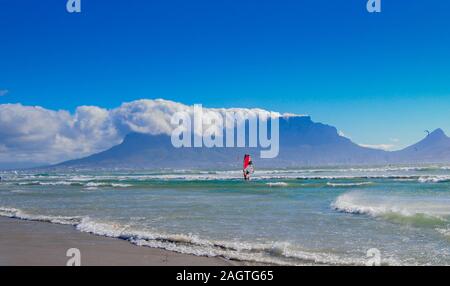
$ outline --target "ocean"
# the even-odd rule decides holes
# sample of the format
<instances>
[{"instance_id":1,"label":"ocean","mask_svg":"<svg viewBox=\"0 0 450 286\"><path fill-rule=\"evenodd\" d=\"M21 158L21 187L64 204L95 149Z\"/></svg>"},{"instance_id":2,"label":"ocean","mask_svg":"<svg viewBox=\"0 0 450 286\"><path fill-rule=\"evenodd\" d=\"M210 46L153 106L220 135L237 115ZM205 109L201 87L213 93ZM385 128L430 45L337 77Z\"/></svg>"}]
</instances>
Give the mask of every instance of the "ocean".
<instances>
[{"instance_id":1,"label":"ocean","mask_svg":"<svg viewBox=\"0 0 450 286\"><path fill-rule=\"evenodd\" d=\"M2 172L0 186L0 216L70 225L82 232L123 239L138 246L159 248L201 256L217 256L254 263L265 263L281 265L365 265L369 259L368 250L379 250L381 265L450 265L450 166L408 166L284 169L280 170L257 170L250 182L243 181L241 171L203 171L181 170L137 171L74 170Z\"/></svg>"}]
</instances>

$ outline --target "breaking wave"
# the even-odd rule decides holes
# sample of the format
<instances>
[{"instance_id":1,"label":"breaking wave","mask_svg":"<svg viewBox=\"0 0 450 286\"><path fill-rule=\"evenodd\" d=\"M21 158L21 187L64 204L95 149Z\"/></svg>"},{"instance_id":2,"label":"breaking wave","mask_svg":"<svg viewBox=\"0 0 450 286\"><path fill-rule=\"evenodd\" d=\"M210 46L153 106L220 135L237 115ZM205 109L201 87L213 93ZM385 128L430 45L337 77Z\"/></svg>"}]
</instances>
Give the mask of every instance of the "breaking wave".
<instances>
[{"instance_id":1,"label":"breaking wave","mask_svg":"<svg viewBox=\"0 0 450 286\"><path fill-rule=\"evenodd\" d=\"M48 186L71 186L81 186L82 184L78 182L59 181L24 181L26 182L21 182L17 183L17 185L24 186L31 186L35 185Z\"/></svg>"},{"instance_id":2,"label":"breaking wave","mask_svg":"<svg viewBox=\"0 0 450 286\"><path fill-rule=\"evenodd\" d=\"M360 214L369 215L375 217L380 217L397 222L424 225L438 225L447 223L450 216L450 202L444 200L440 201L431 199L425 200L418 198L413 198L387 197L372 195L362 192L351 192L340 195L331 205L332 208L338 211L351 214Z\"/></svg>"},{"instance_id":3,"label":"breaking wave","mask_svg":"<svg viewBox=\"0 0 450 286\"><path fill-rule=\"evenodd\" d=\"M419 177L418 181L421 183L435 183L446 182L450 182L450 176L422 176L424 177Z\"/></svg>"},{"instance_id":4,"label":"breaking wave","mask_svg":"<svg viewBox=\"0 0 450 286\"><path fill-rule=\"evenodd\" d=\"M84 185L89 188L90 187L121 187L125 188L127 187L131 187L134 185L130 184L116 183L112 183L94 182L90 182Z\"/></svg>"},{"instance_id":5,"label":"breaking wave","mask_svg":"<svg viewBox=\"0 0 450 286\"><path fill-rule=\"evenodd\" d=\"M25 220L45 222L74 226L78 231L108 237L122 239L138 246L144 246L163 249L176 252L200 256L217 257L222 257L228 259L258 263L281 265L311 265L315 264L332 265L363 265L366 261L360 257L350 258L343 258L334 254L310 252L299 249L286 242L260 243L251 243L235 241L220 241L203 239L195 235L189 234L169 234L148 229L142 230L136 229L129 225L98 220L87 217L52 216L48 215L34 215L15 208L0 207L0 216Z\"/></svg>"},{"instance_id":6,"label":"breaking wave","mask_svg":"<svg viewBox=\"0 0 450 286\"><path fill-rule=\"evenodd\" d=\"M42 186L83 186L87 188L96 187L103 187L124 188L131 187L134 185L130 184L119 183L101 182L83 182L77 181L70 180L66 181L30 181L18 182L17 185L22 186L33 186L37 185Z\"/></svg>"},{"instance_id":7,"label":"breaking wave","mask_svg":"<svg viewBox=\"0 0 450 286\"><path fill-rule=\"evenodd\" d=\"M40 215L34 215L15 208L0 207L0 216L19 219L24 220L37 221L53 223L57 224L70 225L74 226L81 222L81 217L58 216Z\"/></svg>"}]
</instances>

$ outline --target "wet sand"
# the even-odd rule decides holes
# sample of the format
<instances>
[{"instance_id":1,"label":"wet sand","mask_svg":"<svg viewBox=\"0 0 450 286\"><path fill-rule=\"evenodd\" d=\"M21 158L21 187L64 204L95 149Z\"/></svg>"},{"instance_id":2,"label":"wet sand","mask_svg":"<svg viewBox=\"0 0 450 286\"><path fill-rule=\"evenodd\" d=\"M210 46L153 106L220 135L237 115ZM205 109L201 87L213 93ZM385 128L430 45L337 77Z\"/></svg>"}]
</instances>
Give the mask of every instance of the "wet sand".
<instances>
[{"instance_id":1,"label":"wet sand","mask_svg":"<svg viewBox=\"0 0 450 286\"><path fill-rule=\"evenodd\" d=\"M81 251L81 265L90 266L174 266L227 266L240 265L241 263L220 258L210 257L201 257L158 249L136 246L126 241L118 239L98 236L80 232L70 226L0 217L0 266L65 266L70 257L66 256L67 249L76 248Z\"/></svg>"}]
</instances>

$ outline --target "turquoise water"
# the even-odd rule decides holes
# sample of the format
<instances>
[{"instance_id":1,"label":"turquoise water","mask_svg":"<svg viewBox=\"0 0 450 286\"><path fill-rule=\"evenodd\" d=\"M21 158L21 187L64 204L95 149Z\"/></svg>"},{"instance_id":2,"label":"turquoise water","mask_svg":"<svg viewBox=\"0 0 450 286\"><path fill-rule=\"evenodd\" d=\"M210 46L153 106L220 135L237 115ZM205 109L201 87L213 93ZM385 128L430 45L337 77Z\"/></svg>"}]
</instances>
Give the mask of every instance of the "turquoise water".
<instances>
[{"instance_id":1,"label":"turquoise water","mask_svg":"<svg viewBox=\"0 0 450 286\"><path fill-rule=\"evenodd\" d=\"M240 171L203 172L199 171L107 171L3 172L0 184L0 215L10 217L72 225L80 231L125 239L136 245L156 247L186 253L284 265L297 265L314 263L333 264L365 264L368 259L366 254L369 249L376 248L380 251L382 264L395 265L450 265L450 168L445 166L419 167L325 168L289 170L257 170L252 181L243 182Z\"/></svg>"}]
</instances>

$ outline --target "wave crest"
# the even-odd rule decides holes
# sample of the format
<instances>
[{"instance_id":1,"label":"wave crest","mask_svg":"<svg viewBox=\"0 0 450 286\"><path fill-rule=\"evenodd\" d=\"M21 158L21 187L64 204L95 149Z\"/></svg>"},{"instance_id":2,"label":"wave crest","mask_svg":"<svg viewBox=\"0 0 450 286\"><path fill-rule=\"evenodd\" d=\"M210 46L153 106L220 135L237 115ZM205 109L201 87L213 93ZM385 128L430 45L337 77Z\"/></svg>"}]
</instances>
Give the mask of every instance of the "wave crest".
<instances>
[{"instance_id":1,"label":"wave crest","mask_svg":"<svg viewBox=\"0 0 450 286\"><path fill-rule=\"evenodd\" d=\"M335 183L327 182L327 186L336 187L352 187L368 185L374 184L371 182L365 182L347 183Z\"/></svg>"},{"instance_id":2,"label":"wave crest","mask_svg":"<svg viewBox=\"0 0 450 286\"><path fill-rule=\"evenodd\" d=\"M34 215L30 214L18 209L14 208L0 207L0 216L25 220L36 221L47 222L51 223L67 225L71 225L75 226L81 221L81 217L73 216L74 217L64 216L39 215Z\"/></svg>"},{"instance_id":3,"label":"wave crest","mask_svg":"<svg viewBox=\"0 0 450 286\"><path fill-rule=\"evenodd\" d=\"M287 187L288 185L288 183L284 182L269 182L265 184L268 185L270 187Z\"/></svg>"},{"instance_id":4,"label":"wave crest","mask_svg":"<svg viewBox=\"0 0 450 286\"><path fill-rule=\"evenodd\" d=\"M429 224L431 225L447 223L450 216L450 204L436 200L424 201L418 198L411 198L407 199L398 197L387 197L372 195L361 192L351 192L340 195L330 206L338 211L351 214L363 214L375 217L380 217L398 222L425 225Z\"/></svg>"},{"instance_id":5,"label":"wave crest","mask_svg":"<svg viewBox=\"0 0 450 286\"><path fill-rule=\"evenodd\" d=\"M419 177L418 182L423 183L432 183L449 182L450 180L450 176L421 176L423 177Z\"/></svg>"}]
</instances>

